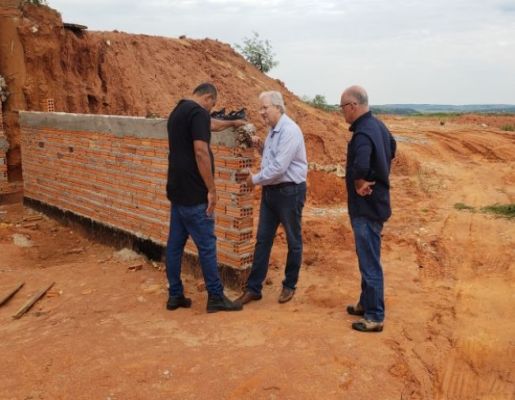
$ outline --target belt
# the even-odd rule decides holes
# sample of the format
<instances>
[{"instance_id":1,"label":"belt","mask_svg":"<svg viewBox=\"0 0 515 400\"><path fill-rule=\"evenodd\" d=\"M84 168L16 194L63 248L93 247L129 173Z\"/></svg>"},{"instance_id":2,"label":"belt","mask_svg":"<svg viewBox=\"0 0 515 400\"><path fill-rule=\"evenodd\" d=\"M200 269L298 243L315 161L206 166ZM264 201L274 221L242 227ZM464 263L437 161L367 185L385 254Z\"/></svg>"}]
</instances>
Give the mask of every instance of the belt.
<instances>
[{"instance_id":1,"label":"belt","mask_svg":"<svg viewBox=\"0 0 515 400\"><path fill-rule=\"evenodd\" d=\"M264 188L271 189L278 189L290 186L298 185L294 182L282 182L282 183L271 185L265 185Z\"/></svg>"}]
</instances>

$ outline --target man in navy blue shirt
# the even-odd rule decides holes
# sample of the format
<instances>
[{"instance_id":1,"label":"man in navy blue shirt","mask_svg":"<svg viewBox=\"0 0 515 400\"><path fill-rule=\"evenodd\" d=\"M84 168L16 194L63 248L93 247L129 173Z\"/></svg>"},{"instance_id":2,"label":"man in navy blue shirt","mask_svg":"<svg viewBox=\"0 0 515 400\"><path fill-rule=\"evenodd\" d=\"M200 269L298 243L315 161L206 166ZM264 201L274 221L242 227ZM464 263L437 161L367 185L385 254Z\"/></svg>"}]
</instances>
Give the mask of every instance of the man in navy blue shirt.
<instances>
[{"instance_id":1,"label":"man in navy blue shirt","mask_svg":"<svg viewBox=\"0 0 515 400\"><path fill-rule=\"evenodd\" d=\"M346 176L346 186L348 194L348 210L354 235L361 277L361 295L356 305L348 305L347 313L364 317L351 325L353 329L364 332L382 332L385 314L384 307L384 289L383 272L380 260L381 234L384 222L391 216L389 177L392 159L395 157L396 143L393 137L385 125L370 113L367 92L360 86L351 86L344 91L341 97L340 107L347 123L351 124L349 129L353 134L347 149Z\"/></svg>"}]
</instances>

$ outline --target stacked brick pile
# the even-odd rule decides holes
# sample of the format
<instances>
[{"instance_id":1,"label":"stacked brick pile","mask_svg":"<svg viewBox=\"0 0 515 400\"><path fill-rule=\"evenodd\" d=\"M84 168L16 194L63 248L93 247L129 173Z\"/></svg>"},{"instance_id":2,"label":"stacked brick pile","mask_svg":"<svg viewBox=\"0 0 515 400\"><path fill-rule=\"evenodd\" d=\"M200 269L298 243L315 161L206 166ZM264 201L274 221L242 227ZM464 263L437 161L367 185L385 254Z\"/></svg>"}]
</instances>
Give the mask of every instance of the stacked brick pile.
<instances>
[{"instance_id":1,"label":"stacked brick pile","mask_svg":"<svg viewBox=\"0 0 515 400\"><path fill-rule=\"evenodd\" d=\"M22 143L24 186L24 197L67 211L162 245L166 245L169 223L170 205L166 197L166 184L168 147L165 120L127 117L54 113L20 112L20 123L22 131ZM249 268L252 261L253 237L253 206L252 195L245 183L245 175L241 170L253 165L253 150L239 148L235 140L236 134L232 129L213 134L213 152L215 157L218 200L216 209L217 243L220 264L243 271ZM187 251L196 255L196 248L188 240Z\"/></svg>"},{"instance_id":2,"label":"stacked brick pile","mask_svg":"<svg viewBox=\"0 0 515 400\"><path fill-rule=\"evenodd\" d=\"M4 131L3 124L2 104L0 101L0 194L8 192L7 164L7 157L8 143L7 138Z\"/></svg>"},{"instance_id":3,"label":"stacked brick pile","mask_svg":"<svg viewBox=\"0 0 515 400\"><path fill-rule=\"evenodd\" d=\"M217 204L215 212L216 220L216 233L218 241L218 259L219 263L240 269L246 269L252 264L253 254L253 194L245 182L247 175L244 170L253 166L254 154L252 149L244 149L237 146L233 147L215 143L212 147L215 159L215 179L217 190ZM195 245L189 241L186 249L191 252L195 252Z\"/></svg>"}]
</instances>

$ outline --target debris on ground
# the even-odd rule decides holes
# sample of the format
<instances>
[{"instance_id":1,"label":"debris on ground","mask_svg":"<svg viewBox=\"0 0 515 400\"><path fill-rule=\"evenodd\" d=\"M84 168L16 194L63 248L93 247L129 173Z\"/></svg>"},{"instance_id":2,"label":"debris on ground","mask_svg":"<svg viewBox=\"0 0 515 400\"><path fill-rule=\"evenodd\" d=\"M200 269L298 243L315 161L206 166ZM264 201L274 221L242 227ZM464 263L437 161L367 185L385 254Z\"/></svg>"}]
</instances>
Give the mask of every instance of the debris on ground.
<instances>
[{"instance_id":1,"label":"debris on ground","mask_svg":"<svg viewBox=\"0 0 515 400\"><path fill-rule=\"evenodd\" d=\"M113 256L114 259L120 262L126 262L139 260L143 258L141 255L134 251L130 249L126 248L123 249L114 253Z\"/></svg>"},{"instance_id":2,"label":"debris on ground","mask_svg":"<svg viewBox=\"0 0 515 400\"><path fill-rule=\"evenodd\" d=\"M51 284L35 293L13 316L14 319L18 319L22 317L38 300L42 298L45 294L55 283L56 282L52 282Z\"/></svg>"},{"instance_id":3,"label":"debris on ground","mask_svg":"<svg viewBox=\"0 0 515 400\"><path fill-rule=\"evenodd\" d=\"M139 264L134 264L129 266L128 269L130 271L137 271L142 269L143 268L143 264L141 263L137 263Z\"/></svg>"},{"instance_id":4,"label":"debris on ground","mask_svg":"<svg viewBox=\"0 0 515 400\"><path fill-rule=\"evenodd\" d=\"M24 248L28 248L33 246L33 243L30 238L26 235L16 233L12 235L13 242L16 246Z\"/></svg>"},{"instance_id":5,"label":"debris on ground","mask_svg":"<svg viewBox=\"0 0 515 400\"><path fill-rule=\"evenodd\" d=\"M0 306L4 305L24 286L24 282L20 282L11 290L4 295L5 296L0 297Z\"/></svg>"},{"instance_id":6,"label":"debris on ground","mask_svg":"<svg viewBox=\"0 0 515 400\"><path fill-rule=\"evenodd\" d=\"M64 255L79 254L84 252L86 250L82 247L77 247L79 248L75 248L64 251L63 254Z\"/></svg>"}]
</instances>

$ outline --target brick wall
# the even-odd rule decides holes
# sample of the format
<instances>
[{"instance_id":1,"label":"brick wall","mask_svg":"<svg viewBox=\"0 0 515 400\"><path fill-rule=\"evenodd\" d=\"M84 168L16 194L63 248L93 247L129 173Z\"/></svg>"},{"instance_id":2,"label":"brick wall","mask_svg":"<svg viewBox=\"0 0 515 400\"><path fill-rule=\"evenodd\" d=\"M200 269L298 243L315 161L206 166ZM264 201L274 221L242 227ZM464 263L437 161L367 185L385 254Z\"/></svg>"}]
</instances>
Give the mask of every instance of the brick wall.
<instances>
[{"instance_id":1,"label":"brick wall","mask_svg":"<svg viewBox=\"0 0 515 400\"><path fill-rule=\"evenodd\" d=\"M170 204L166 197L166 183L168 146L165 120L128 117L56 113L20 112L20 122L22 133L22 160L25 197L90 219L162 245L166 244L169 224ZM213 134L212 147L215 157L217 194L216 227L219 264L246 271L252 262L253 242L253 198L248 187L244 184L245 176L241 170L253 164L253 150L240 148L236 142L236 133L232 129ZM196 247L188 240L186 251L196 255Z\"/></svg>"}]
</instances>

